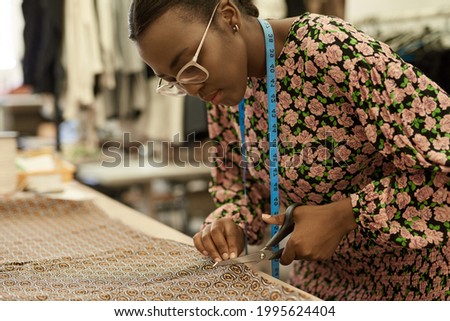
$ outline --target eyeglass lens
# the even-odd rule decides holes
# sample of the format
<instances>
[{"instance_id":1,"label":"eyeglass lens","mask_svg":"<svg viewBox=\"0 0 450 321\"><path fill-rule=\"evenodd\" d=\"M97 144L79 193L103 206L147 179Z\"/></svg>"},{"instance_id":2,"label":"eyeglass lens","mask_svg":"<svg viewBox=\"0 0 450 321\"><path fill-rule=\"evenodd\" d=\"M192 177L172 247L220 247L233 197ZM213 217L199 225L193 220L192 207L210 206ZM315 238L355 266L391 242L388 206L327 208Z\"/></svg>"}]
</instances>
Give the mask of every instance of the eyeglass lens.
<instances>
[{"instance_id":1,"label":"eyeglass lens","mask_svg":"<svg viewBox=\"0 0 450 321\"><path fill-rule=\"evenodd\" d=\"M161 79L161 80L156 90L159 94L174 96L182 96L186 95L186 91L178 84L174 82L167 82Z\"/></svg>"},{"instance_id":2,"label":"eyeglass lens","mask_svg":"<svg viewBox=\"0 0 450 321\"><path fill-rule=\"evenodd\" d=\"M206 72L195 65L190 65L192 66L189 66L181 72L178 78L179 82L187 84L191 83L200 83L206 80L208 76Z\"/></svg>"},{"instance_id":3,"label":"eyeglass lens","mask_svg":"<svg viewBox=\"0 0 450 321\"><path fill-rule=\"evenodd\" d=\"M196 84L204 82L208 78L208 74L202 69L195 65L191 65L181 71L180 75L178 77L179 83L175 82L166 82L162 79L158 88L158 92L162 94L175 95L186 95L186 90L182 86L182 84Z\"/></svg>"}]
</instances>

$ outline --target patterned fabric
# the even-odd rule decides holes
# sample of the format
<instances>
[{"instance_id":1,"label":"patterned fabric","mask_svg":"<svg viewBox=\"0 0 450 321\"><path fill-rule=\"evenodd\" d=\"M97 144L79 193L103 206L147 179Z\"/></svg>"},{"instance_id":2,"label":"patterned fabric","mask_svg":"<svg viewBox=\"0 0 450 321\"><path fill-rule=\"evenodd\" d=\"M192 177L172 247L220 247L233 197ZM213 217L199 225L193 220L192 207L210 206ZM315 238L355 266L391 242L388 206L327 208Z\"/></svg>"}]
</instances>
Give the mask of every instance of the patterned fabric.
<instances>
[{"instance_id":1,"label":"patterned fabric","mask_svg":"<svg viewBox=\"0 0 450 321\"><path fill-rule=\"evenodd\" d=\"M345 237L330 260L317 262L296 261L291 278L292 284L324 299L353 300L450 299L449 261L450 201L449 185L450 159L450 97L440 87L414 67L404 62L386 45L376 41L342 20L306 13L294 22L277 63L277 109L279 137L279 175L281 204L286 207L295 202L314 205L326 204L350 197L358 227ZM242 160L240 156L238 106L209 106L209 124L211 139L217 142L217 162L210 190L219 207L205 220L206 224L225 216L233 218L241 227L247 226L249 241L255 243L262 239L264 226L259 214L269 212L268 132L265 79L250 78L248 83L245 114L247 151L249 164L247 183L248 197L243 198Z\"/></svg>"},{"instance_id":2,"label":"patterned fabric","mask_svg":"<svg viewBox=\"0 0 450 321\"><path fill-rule=\"evenodd\" d=\"M55 200L40 198L0 201L0 300L165 300L294 300L315 299L313 297L269 281L259 276L243 265L215 268L191 246L167 240L152 238L135 231L116 221L111 220L91 202L82 202Z\"/></svg>"}]
</instances>

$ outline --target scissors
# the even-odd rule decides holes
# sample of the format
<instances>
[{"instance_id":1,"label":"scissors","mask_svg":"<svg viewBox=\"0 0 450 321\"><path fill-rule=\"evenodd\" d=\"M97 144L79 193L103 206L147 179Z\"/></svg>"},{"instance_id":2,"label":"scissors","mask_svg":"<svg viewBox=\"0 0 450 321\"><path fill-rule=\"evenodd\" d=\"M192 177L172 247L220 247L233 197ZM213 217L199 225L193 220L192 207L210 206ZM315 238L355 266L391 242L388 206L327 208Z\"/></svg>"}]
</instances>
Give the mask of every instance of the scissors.
<instances>
[{"instance_id":1,"label":"scissors","mask_svg":"<svg viewBox=\"0 0 450 321\"><path fill-rule=\"evenodd\" d=\"M299 204L295 203L288 207L285 213L285 219L282 225L279 230L265 245L262 249L254 253L242 256L235 258L217 262L213 264L213 267L220 266L230 265L234 264L251 263L257 263L266 260L272 260L280 258L284 248L277 250L279 251L274 251L271 249L291 233L294 229L295 224L293 218L293 211Z\"/></svg>"}]
</instances>

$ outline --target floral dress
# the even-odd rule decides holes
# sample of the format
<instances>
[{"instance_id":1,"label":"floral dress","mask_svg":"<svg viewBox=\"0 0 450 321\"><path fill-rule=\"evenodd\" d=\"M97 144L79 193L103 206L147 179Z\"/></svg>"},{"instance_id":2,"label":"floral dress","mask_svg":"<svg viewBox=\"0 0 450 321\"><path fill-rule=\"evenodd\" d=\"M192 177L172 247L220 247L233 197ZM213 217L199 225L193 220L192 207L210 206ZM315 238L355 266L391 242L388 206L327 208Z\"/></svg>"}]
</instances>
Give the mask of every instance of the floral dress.
<instances>
[{"instance_id":1,"label":"floral dress","mask_svg":"<svg viewBox=\"0 0 450 321\"><path fill-rule=\"evenodd\" d=\"M294 285L325 300L450 300L449 264L450 258L449 234L450 230L450 151L450 97L438 85L395 54L386 44L376 41L342 20L314 14L304 14L293 23L283 49L276 62L279 169L279 188L281 204L286 207L295 202L312 205L328 204L350 196L357 228L344 237L331 259L312 262L300 260L294 262L290 282ZM215 144L215 165L210 189L218 208L206 218L205 225L221 217L230 217L247 231L249 243L257 243L263 238L265 226L261 219L261 213L270 213L267 104L265 79L250 78L245 96L245 133L247 160L246 196L244 190L238 111L238 106L208 106L210 138Z\"/></svg>"}]
</instances>

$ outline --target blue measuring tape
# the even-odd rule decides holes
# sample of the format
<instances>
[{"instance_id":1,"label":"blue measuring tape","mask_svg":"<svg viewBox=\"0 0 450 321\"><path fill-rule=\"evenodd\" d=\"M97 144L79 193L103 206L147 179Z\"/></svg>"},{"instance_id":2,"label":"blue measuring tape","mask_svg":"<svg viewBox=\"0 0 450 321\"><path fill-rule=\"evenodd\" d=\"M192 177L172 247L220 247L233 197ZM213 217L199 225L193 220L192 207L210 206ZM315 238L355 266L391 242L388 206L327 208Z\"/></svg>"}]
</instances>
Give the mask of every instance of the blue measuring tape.
<instances>
[{"instance_id":1,"label":"blue measuring tape","mask_svg":"<svg viewBox=\"0 0 450 321\"><path fill-rule=\"evenodd\" d=\"M275 54L275 41L273 31L270 25L266 20L258 19L263 29L265 38L266 56L267 89L268 109L268 126L269 136L270 190L271 216L279 214L279 193L278 170L278 133L276 107L277 102L276 91ZM242 143L241 150L243 161L243 167L244 193L246 198L246 173L247 163L245 143L245 99L243 99L239 105L239 117L241 137ZM279 260L272 260L272 276L279 279ZM279 225L271 225L271 236L275 235L279 229ZM278 244L272 248L275 252L279 249Z\"/></svg>"}]
</instances>

